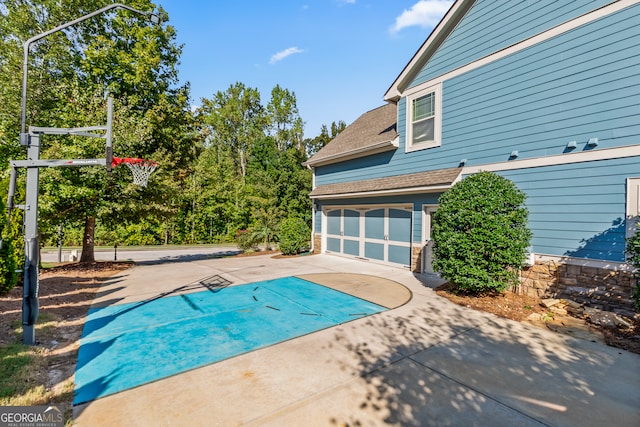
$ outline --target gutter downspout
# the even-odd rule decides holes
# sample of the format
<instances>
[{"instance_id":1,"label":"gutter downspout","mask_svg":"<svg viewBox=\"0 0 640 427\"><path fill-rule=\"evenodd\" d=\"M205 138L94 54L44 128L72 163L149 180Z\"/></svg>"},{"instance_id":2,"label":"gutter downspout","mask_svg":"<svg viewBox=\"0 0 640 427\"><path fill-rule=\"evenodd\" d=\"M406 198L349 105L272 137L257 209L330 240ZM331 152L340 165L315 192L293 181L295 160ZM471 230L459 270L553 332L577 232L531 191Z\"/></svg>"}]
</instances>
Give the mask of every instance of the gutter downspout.
<instances>
[{"instance_id":1,"label":"gutter downspout","mask_svg":"<svg viewBox=\"0 0 640 427\"><path fill-rule=\"evenodd\" d=\"M314 199L312 197L312 222L310 240L311 238L311 245L310 252L314 254L315 248L314 238L315 232L316 210L316 204ZM312 171L312 191L316 188L315 182L315 168L307 164L306 167Z\"/></svg>"}]
</instances>

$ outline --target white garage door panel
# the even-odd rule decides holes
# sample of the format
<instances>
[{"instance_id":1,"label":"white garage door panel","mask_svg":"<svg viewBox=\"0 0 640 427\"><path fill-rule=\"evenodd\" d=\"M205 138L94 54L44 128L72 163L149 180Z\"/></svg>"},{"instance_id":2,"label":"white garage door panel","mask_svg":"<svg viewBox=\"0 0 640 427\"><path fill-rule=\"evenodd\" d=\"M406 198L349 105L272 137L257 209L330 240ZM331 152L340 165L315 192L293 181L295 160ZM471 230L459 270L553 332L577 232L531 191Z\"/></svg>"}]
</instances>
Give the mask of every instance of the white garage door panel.
<instances>
[{"instance_id":1,"label":"white garage door panel","mask_svg":"<svg viewBox=\"0 0 640 427\"><path fill-rule=\"evenodd\" d=\"M410 265L411 251L412 209L407 207L346 207L326 210L326 251L406 266Z\"/></svg>"}]
</instances>

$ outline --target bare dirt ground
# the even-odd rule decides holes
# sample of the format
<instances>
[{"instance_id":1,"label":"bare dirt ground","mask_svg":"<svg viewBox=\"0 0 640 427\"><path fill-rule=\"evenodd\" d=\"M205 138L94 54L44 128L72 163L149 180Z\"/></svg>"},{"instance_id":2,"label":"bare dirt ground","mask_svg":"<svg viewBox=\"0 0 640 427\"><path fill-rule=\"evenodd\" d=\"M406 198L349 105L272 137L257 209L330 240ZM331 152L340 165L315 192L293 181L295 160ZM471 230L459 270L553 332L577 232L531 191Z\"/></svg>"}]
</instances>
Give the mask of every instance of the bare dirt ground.
<instances>
[{"instance_id":1,"label":"bare dirt ground","mask_svg":"<svg viewBox=\"0 0 640 427\"><path fill-rule=\"evenodd\" d=\"M556 332L594 341L600 341L612 346L640 354L640 314L636 314L634 318L624 318L627 322L631 324L631 328L615 327L604 327L590 323L587 318L571 316L566 310L545 307L542 299L509 291L497 295L475 296L455 295L447 283L436 290L437 294L457 304L478 310L492 313L500 317L533 324Z\"/></svg>"},{"instance_id":2,"label":"bare dirt ground","mask_svg":"<svg viewBox=\"0 0 640 427\"><path fill-rule=\"evenodd\" d=\"M31 361L25 372L19 374L15 377L24 384L14 387L20 391L9 397L2 398L2 405L40 405L55 404L64 406L68 426L70 424L73 395L73 381L80 339L86 316L97 291L105 281L115 279L120 273L134 264L123 262L100 262L89 264L68 264L41 271L39 294L40 309L36 333L37 345L23 350L22 355L30 358ZM23 287L16 287L7 294L0 296L0 348L22 342L21 308ZM12 360L2 360L3 364L11 364Z\"/></svg>"},{"instance_id":3,"label":"bare dirt ground","mask_svg":"<svg viewBox=\"0 0 640 427\"><path fill-rule=\"evenodd\" d=\"M98 289L106 281L115 280L134 264L125 262L99 262L85 265L76 263L64 265L42 271L40 282L40 314L36 332L37 345L32 351L38 360L36 371L26 379L28 391L22 395L13 397L5 404L26 405L60 404L67 408L69 419L73 396L73 378L81 334L85 318ZM608 330L591 325L584 320L553 312L542 306L539 299L508 292L497 296L471 297L455 295L445 285L437 290L438 294L458 304L518 321L529 322L545 328L585 339L599 340L640 354L640 323L637 315L633 321L633 328L629 330ZM22 287L17 287L8 294L0 297L0 343L2 347L21 342L21 313Z\"/></svg>"}]
</instances>

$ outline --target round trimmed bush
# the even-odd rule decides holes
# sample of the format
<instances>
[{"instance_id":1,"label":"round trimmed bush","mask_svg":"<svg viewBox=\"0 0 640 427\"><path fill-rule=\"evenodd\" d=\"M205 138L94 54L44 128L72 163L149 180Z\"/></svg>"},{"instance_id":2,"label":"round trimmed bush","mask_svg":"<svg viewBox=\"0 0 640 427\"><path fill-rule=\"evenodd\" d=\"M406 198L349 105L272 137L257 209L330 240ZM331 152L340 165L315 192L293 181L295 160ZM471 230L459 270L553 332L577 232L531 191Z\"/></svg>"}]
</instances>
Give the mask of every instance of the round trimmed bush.
<instances>
[{"instance_id":1,"label":"round trimmed bush","mask_svg":"<svg viewBox=\"0 0 640 427\"><path fill-rule=\"evenodd\" d=\"M289 217L282 221L279 230L279 250L285 255L294 255L305 251L309 249L310 229L306 222L302 219L297 217Z\"/></svg>"},{"instance_id":2,"label":"round trimmed bush","mask_svg":"<svg viewBox=\"0 0 640 427\"><path fill-rule=\"evenodd\" d=\"M435 212L432 233L434 244L434 255L433 268L447 280L456 291L469 294L481 294L502 291L508 287L517 284L519 271L524 262L531 237L531 233L527 227L528 211L524 205L525 195L509 180L491 172L482 172L466 178L455 185L439 198L439 209Z\"/></svg>"},{"instance_id":3,"label":"round trimmed bush","mask_svg":"<svg viewBox=\"0 0 640 427\"><path fill-rule=\"evenodd\" d=\"M627 246L628 262L636 268L637 270L635 274L636 284L632 292L632 298L634 301L635 311L640 313L640 221L637 226L635 234L631 237L627 239Z\"/></svg>"}]
</instances>

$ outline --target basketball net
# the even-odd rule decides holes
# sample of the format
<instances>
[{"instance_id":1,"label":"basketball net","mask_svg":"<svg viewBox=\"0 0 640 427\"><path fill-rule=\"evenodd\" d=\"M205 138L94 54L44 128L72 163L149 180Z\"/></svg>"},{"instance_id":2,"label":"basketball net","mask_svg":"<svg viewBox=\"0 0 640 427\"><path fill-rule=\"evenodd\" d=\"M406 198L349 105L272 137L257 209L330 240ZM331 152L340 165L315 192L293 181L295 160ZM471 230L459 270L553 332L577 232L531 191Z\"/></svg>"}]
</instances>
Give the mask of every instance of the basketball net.
<instances>
[{"instance_id":1,"label":"basketball net","mask_svg":"<svg viewBox=\"0 0 640 427\"><path fill-rule=\"evenodd\" d=\"M157 163L149 160L130 158L119 158L113 157L113 166L123 163L129 168L133 176L133 184L145 187L147 186L150 175L154 172L158 165Z\"/></svg>"}]
</instances>

